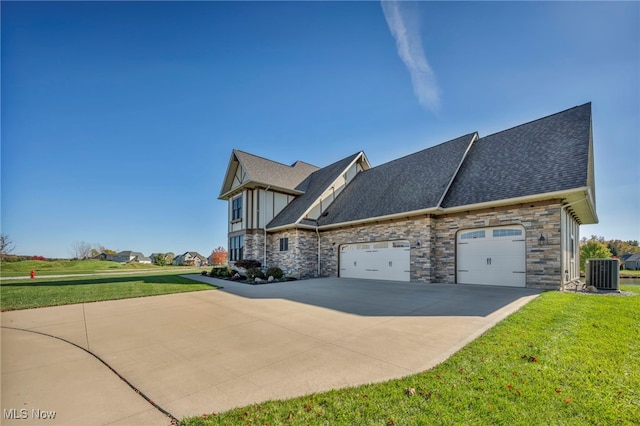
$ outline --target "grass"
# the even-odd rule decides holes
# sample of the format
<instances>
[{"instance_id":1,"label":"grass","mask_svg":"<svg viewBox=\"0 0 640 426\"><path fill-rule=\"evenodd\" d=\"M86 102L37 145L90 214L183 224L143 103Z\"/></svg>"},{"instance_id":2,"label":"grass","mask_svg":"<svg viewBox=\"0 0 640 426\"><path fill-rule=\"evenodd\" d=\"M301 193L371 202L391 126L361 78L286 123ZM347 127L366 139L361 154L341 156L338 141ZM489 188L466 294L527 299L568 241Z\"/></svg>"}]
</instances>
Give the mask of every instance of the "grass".
<instances>
[{"instance_id":1,"label":"grass","mask_svg":"<svg viewBox=\"0 0 640 426\"><path fill-rule=\"evenodd\" d=\"M620 272L620 276L623 277L623 276L632 277L636 277L640 278L640 270L621 270Z\"/></svg>"},{"instance_id":2,"label":"grass","mask_svg":"<svg viewBox=\"0 0 640 426\"><path fill-rule=\"evenodd\" d=\"M271 401L221 413L183 419L181 426L258 424L281 425L474 425L640 425L640 286L623 286L624 290L639 293L636 297L599 296L554 292L545 293L488 331L437 367L419 374L392 381L320 393L282 401Z\"/></svg>"},{"instance_id":3,"label":"grass","mask_svg":"<svg viewBox=\"0 0 640 426\"><path fill-rule=\"evenodd\" d=\"M0 277L28 276L30 271L34 270L38 276L65 274L80 274L101 272L118 272L142 270L155 270L162 271L168 268L150 264L133 263L121 264L116 262L95 260L67 260L49 261L27 260L16 262L2 262L0 269ZM174 266L171 268L182 268ZM186 269L195 269L183 267Z\"/></svg>"},{"instance_id":4,"label":"grass","mask_svg":"<svg viewBox=\"0 0 640 426\"><path fill-rule=\"evenodd\" d=\"M211 286L181 277L175 272L160 272L148 272L143 275L76 277L58 278L40 278L24 280L1 280L0 285L1 296L0 301L1 311L62 305L69 304L130 298L193 291L212 290Z\"/></svg>"}]
</instances>

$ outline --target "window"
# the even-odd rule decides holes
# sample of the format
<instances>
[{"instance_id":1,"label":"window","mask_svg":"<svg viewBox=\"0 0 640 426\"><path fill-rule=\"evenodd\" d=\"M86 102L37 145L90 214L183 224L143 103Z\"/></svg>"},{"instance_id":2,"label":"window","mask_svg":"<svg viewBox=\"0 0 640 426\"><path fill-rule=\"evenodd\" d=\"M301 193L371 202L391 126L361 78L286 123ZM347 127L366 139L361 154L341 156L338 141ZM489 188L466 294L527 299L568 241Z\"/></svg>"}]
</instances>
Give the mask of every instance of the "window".
<instances>
[{"instance_id":1,"label":"window","mask_svg":"<svg viewBox=\"0 0 640 426\"><path fill-rule=\"evenodd\" d=\"M243 236L230 237L229 248L229 260L234 261L243 260Z\"/></svg>"},{"instance_id":2,"label":"window","mask_svg":"<svg viewBox=\"0 0 640 426\"><path fill-rule=\"evenodd\" d=\"M242 218L242 196L240 196L232 200L232 221L239 220Z\"/></svg>"},{"instance_id":3,"label":"window","mask_svg":"<svg viewBox=\"0 0 640 426\"><path fill-rule=\"evenodd\" d=\"M469 232L462 234L460 238L463 239L468 239L485 238L485 231L483 230L481 231L475 231Z\"/></svg>"},{"instance_id":4,"label":"window","mask_svg":"<svg viewBox=\"0 0 640 426\"><path fill-rule=\"evenodd\" d=\"M574 235L571 235L570 248L570 253L572 262L575 258L575 254L576 250L575 249L575 240Z\"/></svg>"},{"instance_id":5,"label":"window","mask_svg":"<svg viewBox=\"0 0 640 426\"><path fill-rule=\"evenodd\" d=\"M497 229L493 230L493 236L494 238L498 237L515 236L521 236L522 234L522 230L520 229L515 229L504 228L500 229Z\"/></svg>"},{"instance_id":6,"label":"window","mask_svg":"<svg viewBox=\"0 0 640 426\"><path fill-rule=\"evenodd\" d=\"M280 238L280 251L288 251L288 238Z\"/></svg>"},{"instance_id":7,"label":"window","mask_svg":"<svg viewBox=\"0 0 640 426\"><path fill-rule=\"evenodd\" d=\"M394 241L393 244L393 248L410 248L410 243L407 241Z\"/></svg>"}]
</instances>

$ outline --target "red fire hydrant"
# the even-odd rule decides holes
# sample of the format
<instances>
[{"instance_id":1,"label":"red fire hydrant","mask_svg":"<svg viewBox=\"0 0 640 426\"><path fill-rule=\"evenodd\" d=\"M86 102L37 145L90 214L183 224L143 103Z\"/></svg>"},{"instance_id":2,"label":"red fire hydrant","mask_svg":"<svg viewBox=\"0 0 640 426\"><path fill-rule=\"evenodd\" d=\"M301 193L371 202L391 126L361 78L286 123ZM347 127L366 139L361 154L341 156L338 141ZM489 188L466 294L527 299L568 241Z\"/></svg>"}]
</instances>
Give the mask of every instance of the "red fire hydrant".
<instances>
[{"instance_id":1,"label":"red fire hydrant","mask_svg":"<svg viewBox=\"0 0 640 426\"><path fill-rule=\"evenodd\" d=\"M30 275L31 279L35 278L36 274L34 270L33 269L30 273Z\"/></svg>"}]
</instances>

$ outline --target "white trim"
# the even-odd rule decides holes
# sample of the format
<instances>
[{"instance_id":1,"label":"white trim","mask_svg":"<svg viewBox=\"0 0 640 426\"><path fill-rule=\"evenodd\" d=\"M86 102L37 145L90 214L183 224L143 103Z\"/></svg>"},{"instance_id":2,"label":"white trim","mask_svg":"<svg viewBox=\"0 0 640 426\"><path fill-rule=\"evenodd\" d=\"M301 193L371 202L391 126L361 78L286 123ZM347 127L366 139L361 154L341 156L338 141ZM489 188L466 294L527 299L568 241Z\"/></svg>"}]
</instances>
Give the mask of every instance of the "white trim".
<instances>
[{"instance_id":1,"label":"white trim","mask_svg":"<svg viewBox=\"0 0 640 426\"><path fill-rule=\"evenodd\" d=\"M301 221L305 219L311 210L316 206L318 202L322 200L322 195L330 188L335 186L336 180L340 178L355 164L361 159L364 158L370 168L368 161L364 155L364 151L360 151L359 153L349 165L344 168L337 178L332 181L330 185L326 187L323 191L309 206L303 213L294 223L297 224ZM335 200L335 194L334 196L334 202Z\"/></svg>"},{"instance_id":2,"label":"white trim","mask_svg":"<svg viewBox=\"0 0 640 426\"><path fill-rule=\"evenodd\" d=\"M496 208L516 204L525 204L529 202L534 202L552 199L565 199L572 195L582 192L589 192L589 187L582 187L569 190L552 192L533 195L467 205L448 208L436 207L387 215L325 225L320 226L319 229L322 230L389 220L412 217L427 214L434 214L441 215L466 211L479 210L489 208ZM315 227L298 223L295 223L267 229L271 232L274 232L297 227L302 228L315 229ZM587 201L590 211L593 212L590 196L578 201Z\"/></svg>"},{"instance_id":3,"label":"white trim","mask_svg":"<svg viewBox=\"0 0 640 426\"><path fill-rule=\"evenodd\" d=\"M466 159L468 153L472 146L479 138L478 132L474 132L474 133L457 167L445 189L443 192L441 197L436 206L440 208L453 183L456 178L461 167L463 163Z\"/></svg>"}]
</instances>

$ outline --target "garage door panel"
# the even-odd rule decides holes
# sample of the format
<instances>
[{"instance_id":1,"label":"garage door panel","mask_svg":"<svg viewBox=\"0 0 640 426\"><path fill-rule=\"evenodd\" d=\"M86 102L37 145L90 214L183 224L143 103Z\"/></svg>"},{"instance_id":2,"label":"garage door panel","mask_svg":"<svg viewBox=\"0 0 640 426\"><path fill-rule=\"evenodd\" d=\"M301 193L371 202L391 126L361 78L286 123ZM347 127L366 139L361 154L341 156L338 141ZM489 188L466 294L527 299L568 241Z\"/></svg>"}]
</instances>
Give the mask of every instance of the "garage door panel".
<instances>
[{"instance_id":1,"label":"garage door panel","mask_svg":"<svg viewBox=\"0 0 640 426\"><path fill-rule=\"evenodd\" d=\"M340 276L347 278L357 278L402 281L409 281L410 277L410 250L408 241L385 241L365 244L349 244L340 246Z\"/></svg>"},{"instance_id":2,"label":"garage door panel","mask_svg":"<svg viewBox=\"0 0 640 426\"><path fill-rule=\"evenodd\" d=\"M464 231L460 232L457 237L457 282L465 284L478 284L522 287L526 286L526 267L524 229L518 225L513 227L505 227L487 228Z\"/></svg>"}]
</instances>

